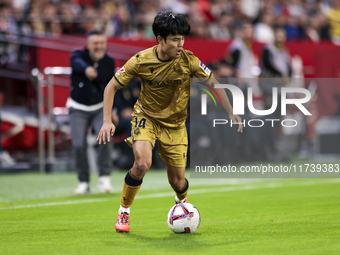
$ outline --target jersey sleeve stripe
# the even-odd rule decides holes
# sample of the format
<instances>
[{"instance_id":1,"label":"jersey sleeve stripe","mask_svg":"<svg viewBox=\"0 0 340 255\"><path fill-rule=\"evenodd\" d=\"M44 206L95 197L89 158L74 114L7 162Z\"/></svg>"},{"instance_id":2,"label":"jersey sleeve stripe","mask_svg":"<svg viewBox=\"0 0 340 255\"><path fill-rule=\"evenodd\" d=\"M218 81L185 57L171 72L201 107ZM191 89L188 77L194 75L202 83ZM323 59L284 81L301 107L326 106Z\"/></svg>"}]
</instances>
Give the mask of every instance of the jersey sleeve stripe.
<instances>
[{"instance_id":1,"label":"jersey sleeve stripe","mask_svg":"<svg viewBox=\"0 0 340 255\"><path fill-rule=\"evenodd\" d=\"M124 87L126 85L124 85L120 82L116 76L115 74L114 77L119 84L120 85Z\"/></svg>"}]
</instances>

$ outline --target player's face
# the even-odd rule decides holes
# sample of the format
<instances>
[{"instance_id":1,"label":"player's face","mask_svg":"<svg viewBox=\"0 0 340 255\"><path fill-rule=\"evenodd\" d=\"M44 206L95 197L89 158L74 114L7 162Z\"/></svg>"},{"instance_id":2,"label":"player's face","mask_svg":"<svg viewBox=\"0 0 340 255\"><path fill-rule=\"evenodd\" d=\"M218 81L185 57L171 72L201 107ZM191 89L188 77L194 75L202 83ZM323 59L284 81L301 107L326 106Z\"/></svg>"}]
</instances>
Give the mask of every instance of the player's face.
<instances>
[{"instance_id":1,"label":"player's face","mask_svg":"<svg viewBox=\"0 0 340 255\"><path fill-rule=\"evenodd\" d=\"M184 41L185 37L182 35L168 35L165 42L163 39L161 43L162 45L162 50L170 59L174 59L179 58L183 49Z\"/></svg>"},{"instance_id":2,"label":"player's face","mask_svg":"<svg viewBox=\"0 0 340 255\"><path fill-rule=\"evenodd\" d=\"M104 57L106 50L107 45L106 41L106 37L102 35L91 35L87 40L87 49L89 50L89 54L92 60L97 61L98 61Z\"/></svg>"}]
</instances>

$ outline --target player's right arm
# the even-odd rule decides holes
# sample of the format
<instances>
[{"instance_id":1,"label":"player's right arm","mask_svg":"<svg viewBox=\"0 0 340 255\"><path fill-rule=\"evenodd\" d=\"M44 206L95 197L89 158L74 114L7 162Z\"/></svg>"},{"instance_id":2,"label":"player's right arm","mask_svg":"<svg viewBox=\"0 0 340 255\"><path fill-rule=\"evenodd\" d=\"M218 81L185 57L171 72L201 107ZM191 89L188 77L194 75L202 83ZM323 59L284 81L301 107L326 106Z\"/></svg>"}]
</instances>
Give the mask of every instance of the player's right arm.
<instances>
[{"instance_id":1,"label":"player's right arm","mask_svg":"<svg viewBox=\"0 0 340 255\"><path fill-rule=\"evenodd\" d=\"M97 140L100 145L102 143L106 144L106 141L110 142L110 138L114 133L116 128L112 121L112 117L111 117L114 100L114 97L118 89L122 88L130 82L130 80L138 75L138 64L136 60L138 54L130 58L120 70L119 69L106 87L104 91L103 102L103 124L101 129L98 135Z\"/></svg>"},{"instance_id":2,"label":"player's right arm","mask_svg":"<svg viewBox=\"0 0 340 255\"><path fill-rule=\"evenodd\" d=\"M106 87L104 91L103 110L103 124L97 138L97 142L98 141L100 145L102 141L105 145L106 143L106 138L109 143L110 141L110 136L113 136L114 133L116 128L114 124L112 122L112 110L114 101L114 97L118 89L122 88L121 87L120 84L119 86L113 77Z\"/></svg>"}]
</instances>

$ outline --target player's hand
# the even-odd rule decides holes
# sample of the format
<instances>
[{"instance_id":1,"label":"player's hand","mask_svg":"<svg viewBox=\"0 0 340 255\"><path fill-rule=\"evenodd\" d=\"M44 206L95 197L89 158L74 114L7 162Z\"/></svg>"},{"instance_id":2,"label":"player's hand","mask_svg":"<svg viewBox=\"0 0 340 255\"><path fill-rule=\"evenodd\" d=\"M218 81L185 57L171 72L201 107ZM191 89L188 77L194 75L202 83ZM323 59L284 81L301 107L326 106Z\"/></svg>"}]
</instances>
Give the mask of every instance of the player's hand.
<instances>
[{"instance_id":1,"label":"player's hand","mask_svg":"<svg viewBox=\"0 0 340 255\"><path fill-rule=\"evenodd\" d=\"M85 75L86 75L88 79L92 81L93 80L98 76L98 72L97 71L94 67L90 66L88 66L85 70Z\"/></svg>"},{"instance_id":2,"label":"player's hand","mask_svg":"<svg viewBox=\"0 0 340 255\"><path fill-rule=\"evenodd\" d=\"M110 137L113 136L114 133L116 128L114 124L112 122L110 123L105 123L103 124L101 129L98 135L97 140L99 143L100 145L102 141L105 145L106 143L106 138L109 143L110 141Z\"/></svg>"},{"instance_id":3,"label":"player's hand","mask_svg":"<svg viewBox=\"0 0 340 255\"><path fill-rule=\"evenodd\" d=\"M239 126L237 131L241 133L243 132L243 129L242 118L237 115L229 115L230 120L234 123L239 123Z\"/></svg>"}]
</instances>

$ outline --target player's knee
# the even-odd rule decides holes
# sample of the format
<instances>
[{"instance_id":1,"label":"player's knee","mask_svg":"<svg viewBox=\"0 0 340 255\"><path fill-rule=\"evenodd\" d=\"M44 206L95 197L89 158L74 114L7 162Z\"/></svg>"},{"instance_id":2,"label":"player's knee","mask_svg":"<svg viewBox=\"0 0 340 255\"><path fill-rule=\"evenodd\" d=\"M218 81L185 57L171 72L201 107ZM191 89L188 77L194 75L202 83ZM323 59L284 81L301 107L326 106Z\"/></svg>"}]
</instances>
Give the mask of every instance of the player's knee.
<instances>
[{"instance_id":1,"label":"player's knee","mask_svg":"<svg viewBox=\"0 0 340 255\"><path fill-rule=\"evenodd\" d=\"M136 178L140 179L144 177L145 174L149 169L151 165L151 162L148 162L143 160L139 160L135 162L133 174L134 174Z\"/></svg>"},{"instance_id":2,"label":"player's knee","mask_svg":"<svg viewBox=\"0 0 340 255\"><path fill-rule=\"evenodd\" d=\"M185 184L185 178L181 179L177 178L171 178L173 179L169 179L169 182L171 186L174 190L182 190L184 188Z\"/></svg>"}]
</instances>

